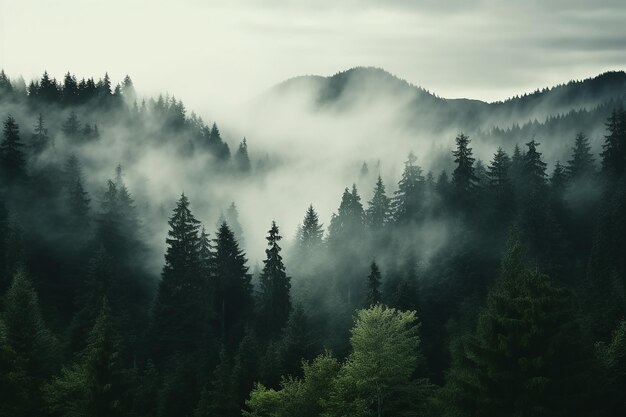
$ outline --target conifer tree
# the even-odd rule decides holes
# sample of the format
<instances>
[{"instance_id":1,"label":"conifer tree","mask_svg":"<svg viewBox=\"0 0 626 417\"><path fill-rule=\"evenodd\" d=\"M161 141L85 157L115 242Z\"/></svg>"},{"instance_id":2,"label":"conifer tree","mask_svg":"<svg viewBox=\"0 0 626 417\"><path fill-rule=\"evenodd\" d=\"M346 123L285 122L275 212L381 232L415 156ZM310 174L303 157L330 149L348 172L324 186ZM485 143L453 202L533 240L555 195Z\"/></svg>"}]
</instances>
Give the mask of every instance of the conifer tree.
<instances>
[{"instance_id":1,"label":"conifer tree","mask_svg":"<svg viewBox=\"0 0 626 417\"><path fill-rule=\"evenodd\" d=\"M230 346L240 338L253 310L253 304L251 276L248 272L247 261L235 238L233 233L226 223L222 223L213 242L215 249L213 260L215 279L215 304L218 329L217 334L221 335L225 343Z\"/></svg>"},{"instance_id":2,"label":"conifer tree","mask_svg":"<svg viewBox=\"0 0 626 417\"><path fill-rule=\"evenodd\" d=\"M260 318L265 336L271 339L279 335L287 322L291 310L290 291L291 286L290 277L286 274L284 265L280 253L281 249L278 243L282 238L279 232L278 225L273 221L267 237L268 247L266 250L266 259L263 261L264 267L260 277Z\"/></svg>"},{"instance_id":3,"label":"conifer tree","mask_svg":"<svg viewBox=\"0 0 626 417\"><path fill-rule=\"evenodd\" d=\"M225 217L224 219L227 223L235 238L240 247L245 247L245 242L243 229L239 220L239 212L235 203L233 201L226 211ZM221 221L219 226L221 225L222 221Z\"/></svg>"},{"instance_id":4,"label":"conifer tree","mask_svg":"<svg viewBox=\"0 0 626 417\"><path fill-rule=\"evenodd\" d=\"M301 372L301 365L303 360L312 360L319 352L319 345L318 338L314 330L310 319L305 312L301 305L296 305L291 311L284 333L284 336L280 342L278 348L278 355L281 363L276 365L287 375L298 376Z\"/></svg>"},{"instance_id":5,"label":"conifer tree","mask_svg":"<svg viewBox=\"0 0 626 417\"><path fill-rule=\"evenodd\" d=\"M10 95L13 91L13 86L10 80L6 74L4 70L0 70L0 93L3 97L6 96Z\"/></svg>"},{"instance_id":6,"label":"conifer tree","mask_svg":"<svg viewBox=\"0 0 626 417\"><path fill-rule=\"evenodd\" d=\"M333 214L329 227L329 242L333 245L343 245L351 239L358 239L363 230L364 222L364 212L356 186L353 183L352 192L345 188L337 214Z\"/></svg>"},{"instance_id":7,"label":"conifer tree","mask_svg":"<svg viewBox=\"0 0 626 417\"><path fill-rule=\"evenodd\" d=\"M42 402L40 391L40 387L54 369L56 363L55 340L45 325L40 311L38 297L28 278L22 269L14 275L13 281L5 296L5 309L3 317L4 328L7 346L14 352L13 361L9 369L20 375L20 383L25 384L19 387L23 397L24 402L20 404L21 415L36 416L41 412Z\"/></svg>"},{"instance_id":8,"label":"conifer tree","mask_svg":"<svg viewBox=\"0 0 626 417\"><path fill-rule=\"evenodd\" d=\"M370 268L370 273L367 279L366 308L371 307L381 302L382 296L380 289L382 280L380 271L375 261L372 261Z\"/></svg>"},{"instance_id":9,"label":"conifer tree","mask_svg":"<svg viewBox=\"0 0 626 417\"><path fill-rule=\"evenodd\" d=\"M38 116L36 125L34 127L34 132L31 139L31 146L36 155L40 153L47 149L51 142L49 137L47 128L45 126L43 115L40 113Z\"/></svg>"},{"instance_id":10,"label":"conifer tree","mask_svg":"<svg viewBox=\"0 0 626 417\"><path fill-rule=\"evenodd\" d=\"M523 161L523 175L529 191L533 193L537 193L543 190L546 182L546 163L542 161L541 154L536 150L539 145L534 139L527 143L528 151L525 153Z\"/></svg>"},{"instance_id":11,"label":"conifer tree","mask_svg":"<svg viewBox=\"0 0 626 417\"><path fill-rule=\"evenodd\" d=\"M581 132L576 135L574 145L572 148L572 156L565 168L568 180L575 182L582 179L590 179L595 173L595 165L594 158L591 152L591 147L589 144L589 139Z\"/></svg>"},{"instance_id":12,"label":"conifer tree","mask_svg":"<svg viewBox=\"0 0 626 417\"><path fill-rule=\"evenodd\" d=\"M80 123L76 114L74 111L71 111L70 114L62 126L62 130L66 137L70 139L76 139L80 132L81 123Z\"/></svg>"},{"instance_id":13,"label":"conifer tree","mask_svg":"<svg viewBox=\"0 0 626 417\"><path fill-rule=\"evenodd\" d=\"M3 139L0 145L0 167L5 179L10 181L25 177L25 156L22 150L23 145L21 142L19 134L19 127L15 120L12 116L8 116L3 125Z\"/></svg>"},{"instance_id":14,"label":"conifer tree","mask_svg":"<svg viewBox=\"0 0 626 417\"><path fill-rule=\"evenodd\" d=\"M234 160L235 166L238 171L242 173L247 173L251 170L251 165L248 153L248 150L246 138L244 138L240 144L238 149L234 156Z\"/></svg>"},{"instance_id":15,"label":"conifer tree","mask_svg":"<svg viewBox=\"0 0 626 417\"><path fill-rule=\"evenodd\" d=\"M453 151L454 161L457 165L452 175L452 182L456 195L463 200L461 203L465 203L469 202L469 195L478 180L475 174L475 169L474 164L475 158L472 157L472 148L468 147L470 142L469 137L461 133L456 138L456 150Z\"/></svg>"},{"instance_id":16,"label":"conifer tree","mask_svg":"<svg viewBox=\"0 0 626 417\"><path fill-rule=\"evenodd\" d=\"M366 217L368 225L372 230L378 231L390 221L391 199L386 195L384 184L380 175L379 176L374 190L374 194L372 198L368 203L368 207L366 211Z\"/></svg>"},{"instance_id":17,"label":"conifer tree","mask_svg":"<svg viewBox=\"0 0 626 417\"><path fill-rule=\"evenodd\" d=\"M161 281L159 283L158 291L153 314L153 333L156 340L155 348L161 353L166 355L178 352L187 352L194 349L201 340L203 312L201 307L207 300L202 297L203 282L200 273L200 254L199 223L189 209L189 198L182 194L168 222L170 227L166 241L167 247Z\"/></svg>"},{"instance_id":18,"label":"conifer tree","mask_svg":"<svg viewBox=\"0 0 626 417\"><path fill-rule=\"evenodd\" d=\"M304 252L309 252L320 248L322 244L323 233L323 225L319 223L319 218L312 204L310 204L307 210L302 224L298 231L297 242L299 249Z\"/></svg>"},{"instance_id":19,"label":"conifer tree","mask_svg":"<svg viewBox=\"0 0 626 417\"><path fill-rule=\"evenodd\" d=\"M423 206L424 180L421 167L416 164L417 159L413 153L409 153L402 176L398 184L398 190L394 192L394 196L391 203L393 219L396 223L403 224L409 223L416 220L421 215Z\"/></svg>"},{"instance_id":20,"label":"conifer tree","mask_svg":"<svg viewBox=\"0 0 626 417\"><path fill-rule=\"evenodd\" d=\"M500 278L489 294L486 305L481 312L474 335L463 340L454 353L453 363L447 386L448 400L459 415L481 415L486 416L525 415L567 416L588 415L589 386L584 379L589 369L589 350L582 335L578 330L566 296L563 291L553 287L546 276L530 269L524 260L524 249L513 234L502 262Z\"/></svg>"},{"instance_id":21,"label":"conifer tree","mask_svg":"<svg viewBox=\"0 0 626 417\"><path fill-rule=\"evenodd\" d=\"M66 416L83 416L106 417L114 415L125 415L123 399L126 389L126 383L121 360L119 341L111 323L110 314L106 299L102 299L102 306L89 335L86 348L73 365L63 368L61 375L57 377L44 387L44 396L50 410L55 413Z\"/></svg>"},{"instance_id":22,"label":"conifer tree","mask_svg":"<svg viewBox=\"0 0 626 417\"><path fill-rule=\"evenodd\" d=\"M615 109L606 124L607 132L603 146L603 150L601 154L602 158L602 170L608 180L614 180L619 178L624 171L626 166L626 112L622 109Z\"/></svg>"}]
</instances>

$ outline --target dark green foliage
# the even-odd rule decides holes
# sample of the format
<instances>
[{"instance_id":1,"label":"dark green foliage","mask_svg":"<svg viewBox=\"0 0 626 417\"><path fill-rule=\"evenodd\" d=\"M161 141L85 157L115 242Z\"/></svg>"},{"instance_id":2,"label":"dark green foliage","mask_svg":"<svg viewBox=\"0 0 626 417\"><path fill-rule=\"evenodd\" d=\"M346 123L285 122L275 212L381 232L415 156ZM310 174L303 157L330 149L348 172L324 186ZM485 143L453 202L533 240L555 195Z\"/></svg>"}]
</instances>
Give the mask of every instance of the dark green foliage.
<instances>
[{"instance_id":1,"label":"dark green foliage","mask_svg":"<svg viewBox=\"0 0 626 417\"><path fill-rule=\"evenodd\" d=\"M290 291L291 285L290 281L291 279L286 273L282 258L280 254L281 249L278 243L282 238L275 222L272 222L271 228L268 232L266 239L269 247L265 250L266 254L263 270L260 276L259 317L264 337L272 339L280 333L287 322L291 310Z\"/></svg>"},{"instance_id":2,"label":"dark green foliage","mask_svg":"<svg viewBox=\"0 0 626 417\"><path fill-rule=\"evenodd\" d=\"M382 280L380 271L375 261L372 261L370 268L370 273L367 278L366 295L365 307L371 307L381 302L382 295L380 289Z\"/></svg>"},{"instance_id":3,"label":"dark green foliage","mask_svg":"<svg viewBox=\"0 0 626 417\"><path fill-rule=\"evenodd\" d=\"M280 342L277 354L280 358L280 364L276 364L276 369L279 369L285 375L300 376L302 360L312 360L319 352L319 344L318 337L314 330L310 319L307 315L302 307L298 305L292 310L285 328L283 338Z\"/></svg>"},{"instance_id":4,"label":"dark green foliage","mask_svg":"<svg viewBox=\"0 0 626 417\"><path fill-rule=\"evenodd\" d=\"M297 241L298 249L302 252L302 256L305 257L315 251L320 249L322 245L323 231L323 226L319 221L318 215L311 204L307 210L302 224L298 230Z\"/></svg>"},{"instance_id":5,"label":"dark green foliage","mask_svg":"<svg viewBox=\"0 0 626 417\"><path fill-rule=\"evenodd\" d=\"M394 193L392 204L393 220L400 224L406 224L417 220L422 213L424 186L424 179L421 168L414 163L418 160L413 153L409 153L402 176L398 184L398 188Z\"/></svg>"},{"instance_id":6,"label":"dark green foliage","mask_svg":"<svg viewBox=\"0 0 626 417\"><path fill-rule=\"evenodd\" d=\"M475 158L472 157L472 149L469 145L470 141L468 136L461 133L456 138L456 150L453 151L454 161L457 165L452 174L452 183L456 196L459 200L459 204L469 204L471 196L470 194L478 179L475 173L475 169L474 164Z\"/></svg>"},{"instance_id":7,"label":"dark green foliage","mask_svg":"<svg viewBox=\"0 0 626 417\"><path fill-rule=\"evenodd\" d=\"M0 167L3 176L6 180L11 181L25 177L25 156L22 149L23 145L20 138L19 131L19 127L12 116L8 116L3 125L3 139L0 145Z\"/></svg>"},{"instance_id":8,"label":"dark green foliage","mask_svg":"<svg viewBox=\"0 0 626 417\"><path fill-rule=\"evenodd\" d=\"M180 198L169 221L170 228L166 242L168 247L165 257L165 262L154 308L153 317L154 350L162 357L178 352L188 352L195 349L201 338L202 330L201 321L204 316L202 312L202 306L209 298L203 295L202 289L206 288L202 280L207 278L200 274L200 250L201 242L198 236L200 225L189 209L189 199L183 194Z\"/></svg>"},{"instance_id":9,"label":"dark green foliage","mask_svg":"<svg viewBox=\"0 0 626 417\"><path fill-rule=\"evenodd\" d=\"M13 281L5 296L4 311L2 328L5 359L10 361L6 370L11 375L6 375L16 384L13 388L19 397L11 399L13 406L26 416L38 416L43 407L40 390L42 384L50 375L56 365L56 342L44 323L41 314L37 295L25 273L21 270L14 275Z\"/></svg>"},{"instance_id":10,"label":"dark green foliage","mask_svg":"<svg viewBox=\"0 0 626 417\"><path fill-rule=\"evenodd\" d=\"M589 139L581 132L576 135L574 145L572 148L572 157L568 162L566 168L567 177L571 181L575 182L579 180L592 177L595 173L595 167L594 158L591 152L591 147L589 144Z\"/></svg>"},{"instance_id":11,"label":"dark green foliage","mask_svg":"<svg viewBox=\"0 0 626 417\"><path fill-rule=\"evenodd\" d=\"M222 223L213 241L215 249L213 261L214 267L214 305L216 310L217 326L216 333L221 335L222 339L230 346L240 338L253 310L253 302L251 280L251 276L248 272L247 261L235 238L234 234L226 223Z\"/></svg>"},{"instance_id":12,"label":"dark green foliage","mask_svg":"<svg viewBox=\"0 0 626 417\"><path fill-rule=\"evenodd\" d=\"M514 236L510 241L502 263L500 278L489 294L486 305L481 312L474 334L464 339L454 351L454 360L447 384L447 400L460 415L509 416L517 415L540 416L563 416L588 415L591 397L591 387L586 379L590 371L588 351L584 337L577 328L566 293L553 287L546 276L532 270L526 265L521 244Z\"/></svg>"},{"instance_id":13,"label":"dark green foliage","mask_svg":"<svg viewBox=\"0 0 626 417\"><path fill-rule=\"evenodd\" d=\"M42 152L48 148L51 144L51 140L48 134L48 130L45 126L43 115L39 114L36 125L34 127L34 132L32 136L30 145L34 153L38 154Z\"/></svg>"},{"instance_id":14,"label":"dark green foliage","mask_svg":"<svg viewBox=\"0 0 626 417\"><path fill-rule=\"evenodd\" d=\"M366 213L367 224L372 230L377 231L390 222L391 206L391 199L386 195L384 184L380 175L379 176L374 190L374 194L372 198L368 203L368 207Z\"/></svg>"},{"instance_id":15,"label":"dark green foliage","mask_svg":"<svg viewBox=\"0 0 626 417\"><path fill-rule=\"evenodd\" d=\"M105 298L87 341L87 345L85 349L71 366L63 368L60 376L54 378L49 384L44 387L44 396L50 412L64 416L103 416L122 415L128 412L125 408L124 398L127 381L125 373L120 362L119 343L110 318L110 312Z\"/></svg>"},{"instance_id":16,"label":"dark green foliage","mask_svg":"<svg viewBox=\"0 0 626 417\"><path fill-rule=\"evenodd\" d=\"M602 169L608 180L613 180L619 178L622 174L626 166L626 112L622 109L614 110L607 122L606 127L608 131L603 145L602 158Z\"/></svg>"},{"instance_id":17,"label":"dark green foliage","mask_svg":"<svg viewBox=\"0 0 626 417\"><path fill-rule=\"evenodd\" d=\"M337 214L333 214L330 224L328 240L331 245L339 245L346 242L351 238L356 238L361 235L364 225L364 212L360 197L357 190L356 185L353 184L351 192L348 188L345 188Z\"/></svg>"},{"instance_id":18,"label":"dark green foliage","mask_svg":"<svg viewBox=\"0 0 626 417\"><path fill-rule=\"evenodd\" d=\"M81 124L75 112L72 111L62 126L62 130L66 137L70 139L77 139L81 132L80 130Z\"/></svg>"}]
</instances>

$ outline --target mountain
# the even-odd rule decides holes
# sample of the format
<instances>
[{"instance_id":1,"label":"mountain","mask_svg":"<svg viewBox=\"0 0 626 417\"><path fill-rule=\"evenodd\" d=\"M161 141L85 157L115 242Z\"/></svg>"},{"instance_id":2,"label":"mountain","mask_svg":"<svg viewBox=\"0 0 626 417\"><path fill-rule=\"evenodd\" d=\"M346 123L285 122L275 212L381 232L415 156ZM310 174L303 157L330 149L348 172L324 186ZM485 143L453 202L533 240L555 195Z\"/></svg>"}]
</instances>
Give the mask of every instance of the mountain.
<instances>
[{"instance_id":1,"label":"mountain","mask_svg":"<svg viewBox=\"0 0 626 417\"><path fill-rule=\"evenodd\" d=\"M607 115L615 107L623 105L626 98L626 73L622 71L606 72L595 77L538 89L534 92L491 103L472 99L448 99L440 97L426 89L412 84L382 69L369 67L356 67L328 77L316 76L301 76L284 81L267 92L265 97L271 97L275 102L303 96L308 104L320 111L360 111L381 101L399 103L404 123L419 130L438 130L452 127L477 135L493 131L501 135L508 131L522 130L530 135L546 135L555 119L571 118L569 127L595 132L602 128Z\"/></svg>"}]
</instances>

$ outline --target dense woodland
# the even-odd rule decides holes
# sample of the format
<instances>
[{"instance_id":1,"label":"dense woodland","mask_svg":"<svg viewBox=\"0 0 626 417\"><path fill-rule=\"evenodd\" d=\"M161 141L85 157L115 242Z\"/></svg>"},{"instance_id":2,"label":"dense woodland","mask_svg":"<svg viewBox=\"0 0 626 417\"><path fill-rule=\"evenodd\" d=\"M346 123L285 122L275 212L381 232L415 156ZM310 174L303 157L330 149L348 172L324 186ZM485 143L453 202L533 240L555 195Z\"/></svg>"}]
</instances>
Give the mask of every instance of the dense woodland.
<instances>
[{"instance_id":1,"label":"dense woodland","mask_svg":"<svg viewBox=\"0 0 626 417\"><path fill-rule=\"evenodd\" d=\"M180 159L199 152L207 155L207 170L214 180L260 174L268 168L260 161L253 169L244 139L232 156L215 123L210 127L173 97L139 102L130 77L114 88L109 78L78 80L69 73L61 83L45 75L28 85L0 74L0 108L3 126L0 151L0 416L250 416L620 416L626 408L626 205L626 111L615 105L606 121L602 152L593 154L585 130L567 139L571 151L549 173L538 140L530 137L513 146L505 141L484 164L473 157L471 138L462 133L452 138L454 169L449 172L424 172L411 152L396 184L385 184L380 176L374 181L372 198L364 202L355 184L346 187L328 226L321 224L313 203L305 212L294 243L284 250L280 225L268 223L266 255L259 272L252 274L242 243L244 235L233 204L217 228L201 223L194 213L194 196L183 194L166 213L169 232L159 238L168 244L158 277L145 264L151 253L149 221L124 181L124 166L109 166L110 178L95 178L78 157L81 148L116 135L134 137L127 154L174 141ZM98 192L88 192L86 183L99 183Z\"/></svg>"}]
</instances>

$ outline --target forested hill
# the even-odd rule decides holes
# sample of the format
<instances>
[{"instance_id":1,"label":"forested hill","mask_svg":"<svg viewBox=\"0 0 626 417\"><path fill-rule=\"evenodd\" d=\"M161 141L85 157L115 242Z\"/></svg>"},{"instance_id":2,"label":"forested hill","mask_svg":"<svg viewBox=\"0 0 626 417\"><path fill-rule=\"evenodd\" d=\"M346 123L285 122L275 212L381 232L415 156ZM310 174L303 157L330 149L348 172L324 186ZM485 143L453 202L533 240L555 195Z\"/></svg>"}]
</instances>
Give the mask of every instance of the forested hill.
<instances>
[{"instance_id":1,"label":"forested hill","mask_svg":"<svg viewBox=\"0 0 626 417\"><path fill-rule=\"evenodd\" d=\"M216 125L208 126L173 97L138 101L130 77L114 88L109 78L77 80L69 73L60 83L46 75L28 85L1 75L0 88L0 417L371 417L375 416L468 417L474 416L617 417L626 407L626 111L609 98L595 109L551 117L544 124L563 151L562 163L547 164L546 144L536 141L525 127L492 130L482 147L485 163L476 158L476 140L451 125L426 141L446 141L444 169L432 161L440 156L423 146L419 155L393 147L393 124L368 146L353 146L346 137L362 138L364 119L344 125L347 86L337 86L323 94L336 114L326 119L344 141L324 140L328 125L312 131L315 146L294 153L307 126L289 112L269 122L287 126L289 141L273 150L291 152L298 157L260 160L252 167L245 138L232 156ZM491 104L442 100L420 89L411 98L437 106L511 107L530 98ZM376 108L394 116L407 84L381 74L398 88ZM293 213L301 220L292 239L285 239L282 219ZM595 80L538 93L536 99L572 94L566 92ZM384 173L379 159L400 152L404 160ZM241 225L233 196L253 221ZM345 168L346 175L325 172L330 161ZM356 152L377 164L352 164ZM252 268L251 248L262 253L262 261ZM326 198L333 204L324 214L318 206ZM594 150L588 134L596 129L598 145ZM307 198L306 206L292 203L300 194ZM606 96L600 86L589 102Z\"/></svg>"},{"instance_id":2,"label":"forested hill","mask_svg":"<svg viewBox=\"0 0 626 417\"><path fill-rule=\"evenodd\" d=\"M272 97L278 101L297 96L308 96L308 101L321 109L340 110L353 110L380 102L395 102L402 114L401 120L417 129L431 131L452 127L483 136L489 136L493 128L497 129L501 139L511 139L502 133L508 130L524 129L527 136L536 136L549 139L553 138L552 120L571 116L566 126L591 133L599 130L615 105L626 101L626 74L622 71L607 72L581 81L572 81L552 87L548 87L501 101L491 103L470 99L450 99L442 98L425 89L411 84L381 69L357 67L328 77L314 76L301 76L283 82L266 93L266 97ZM578 122L582 112L584 123ZM510 142L515 143L513 137Z\"/></svg>"}]
</instances>

